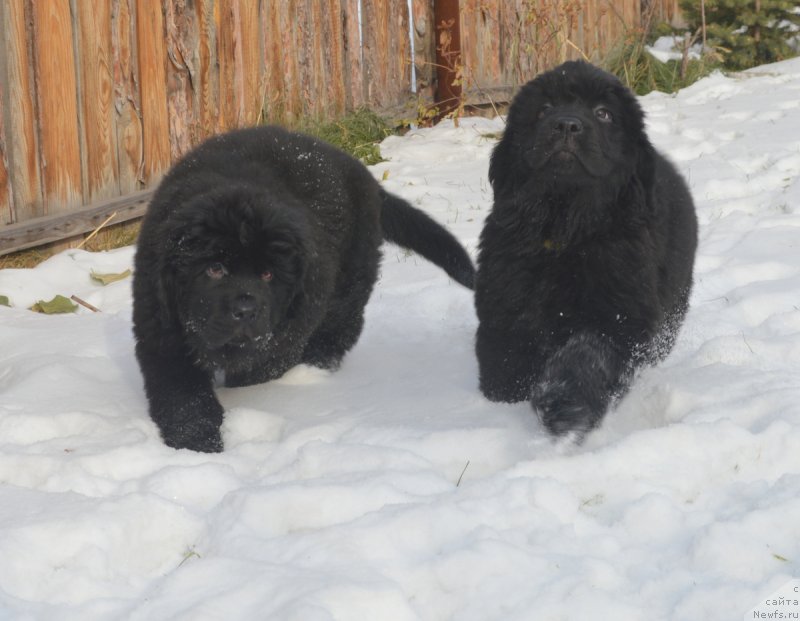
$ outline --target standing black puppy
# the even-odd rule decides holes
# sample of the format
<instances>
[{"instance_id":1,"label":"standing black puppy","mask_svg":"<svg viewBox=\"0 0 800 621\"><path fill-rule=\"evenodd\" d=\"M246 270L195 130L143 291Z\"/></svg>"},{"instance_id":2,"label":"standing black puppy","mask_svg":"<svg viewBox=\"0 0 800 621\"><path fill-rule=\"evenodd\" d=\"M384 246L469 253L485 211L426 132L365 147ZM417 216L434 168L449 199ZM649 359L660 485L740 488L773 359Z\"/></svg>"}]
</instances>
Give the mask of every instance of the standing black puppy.
<instances>
[{"instance_id":1,"label":"standing black puppy","mask_svg":"<svg viewBox=\"0 0 800 621\"><path fill-rule=\"evenodd\" d=\"M688 306L697 236L697 224L693 201L684 181L671 163L654 150L645 133L643 112L632 93L610 74L585 62L567 62L524 85L512 103L504 136L492 154L489 175L494 191L494 204L481 234L476 283L476 305L479 322L476 345L482 393L491 400L513 402L529 399L549 431L557 436L572 432L580 438L600 422L613 399L625 392L636 366L657 361L669 353Z\"/></svg>"},{"instance_id":2,"label":"standing black puppy","mask_svg":"<svg viewBox=\"0 0 800 621\"><path fill-rule=\"evenodd\" d=\"M363 312L378 274L381 242L385 239L420 253L468 288L473 286L474 268L464 249L441 225L399 198L384 192L362 163L322 141L274 127L258 127L216 136L197 147L172 168L155 192L142 226L135 259L133 319L137 358L143 375L151 416L168 446L211 452L223 449L220 428L224 411L213 391L212 377L223 372L227 386L254 384L277 378L299 362L334 369L358 339L364 323Z\"/></svg>"}]
</instances>

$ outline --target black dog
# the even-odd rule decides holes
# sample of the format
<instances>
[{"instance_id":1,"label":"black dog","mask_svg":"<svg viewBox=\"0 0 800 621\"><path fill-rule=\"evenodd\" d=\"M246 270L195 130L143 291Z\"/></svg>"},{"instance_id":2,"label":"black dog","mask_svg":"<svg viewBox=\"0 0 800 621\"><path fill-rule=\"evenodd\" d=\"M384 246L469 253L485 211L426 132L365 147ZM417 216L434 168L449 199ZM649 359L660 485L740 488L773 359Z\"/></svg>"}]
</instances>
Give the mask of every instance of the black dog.
<instances>
[{"instance_id":1,"label":"black dog","mask_svg":"<svg viewBox=\"0 0 800 621\"><path fill-rule=\"evenodd\" d=\"M489 173L495 201L481 234L476 282L476 306L479 322L476 344L482 393L493 401L515 402L529 399L549 431L558 436L572 431L579 439L600 422L613 399L624 393L637 366L660 360L670 351L688 306L697 236L697 224L692 198L682 177L652 146L645 133L643 113L633 94L611 75L585 62L567 62L524 85L511 104L504 135L492 154Z\"/></svg>"},{"instance_id":2,"label":"black dog","mask_svg":"<svg viewBox=\"0 0 800 621\"><path fill-rule=\"evenodd\" d=\"M151 416L168 446L211 452L222 450L220 427L224 412L213 391L212 378L222 371L228 386L248 385L277 378L299 362L334 369L361 334L364 309L378 274L382 239L413 250L440 266L458 282L472 288L475 270L466 252L447 231L422 212L382 190L367 169L354 158L318 140L270 126L233 132L207 140L173 167L156 191L142 225L135 261L133 321L137 356L144 378Z\"/></svg>"}]
</instances>

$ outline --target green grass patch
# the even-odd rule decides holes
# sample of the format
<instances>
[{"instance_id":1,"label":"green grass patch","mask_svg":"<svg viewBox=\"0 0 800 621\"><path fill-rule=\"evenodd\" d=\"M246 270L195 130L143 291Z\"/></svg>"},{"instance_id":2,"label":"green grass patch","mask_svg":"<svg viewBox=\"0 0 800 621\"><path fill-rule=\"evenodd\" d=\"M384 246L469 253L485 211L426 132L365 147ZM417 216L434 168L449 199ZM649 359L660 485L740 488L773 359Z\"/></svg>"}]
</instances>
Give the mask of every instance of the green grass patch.
<instances>
[{"instance_id":1,"label":"green grass patch","mask_svg":"<svg viewBox=\"0 0 800 621\"><path fill-rule=\"evenodd\" d=\"M378 145L383 139L395 133L387 121L368 108L360 108L335 121L327 122L304 121L296 129L324 140L352 155L367 165L372 165L383 161Z\"/></svg>"}]
</instances>

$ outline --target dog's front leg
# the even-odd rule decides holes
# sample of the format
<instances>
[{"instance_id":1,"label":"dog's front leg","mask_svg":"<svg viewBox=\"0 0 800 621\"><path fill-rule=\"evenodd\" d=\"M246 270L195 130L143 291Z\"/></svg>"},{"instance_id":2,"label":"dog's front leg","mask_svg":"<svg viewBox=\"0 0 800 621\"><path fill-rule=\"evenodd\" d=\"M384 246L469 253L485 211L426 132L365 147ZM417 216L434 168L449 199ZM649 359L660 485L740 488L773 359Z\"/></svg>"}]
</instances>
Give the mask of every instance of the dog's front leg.
<instances>
[{"instance_id":1,"label":"dog's front leg","mask_svg":"<svg viewBox=\"0 0 800 621\"><path fill-rule=\"evenodd\" d=\"M575 433L579 442L586 433L599 424L613 399L625 390L630 380L632 365L621 349L610 338L589 332L581 332L570 337L546 362L539 380L534 384L531 396L531 402L548 431L557 436Z\"/></svg>"},{"instance_id":2,"label":"dog's front leg","mask_svg":"<svg viewBox=\"0 0 800 621\"><path fill-rule=\"evenodd\" d=\"M516 332L487 327L486 323L480 323L476 338L476 351L479 367L479 387L485 397L492 401L513 403L527 400L530 396L530 389L536 367L536 356L533 336Z\"/></svg>"},{"instance_id":3,"label":"dog's front leg","mask_svg":"<svg viewBox=\"0 0 800 621\"><path fill-rule=\"evenodd\" d=\"M165 444L174 448L183 448L203 452L219 452L224 448L220 431L224 410L214 394L210 374L193 366L188 359L177 356L173 357L145 352L140 346L137 351L144 377L146 394L148 398L150 416L158 427Z\"/></svg>"}]
</instances>

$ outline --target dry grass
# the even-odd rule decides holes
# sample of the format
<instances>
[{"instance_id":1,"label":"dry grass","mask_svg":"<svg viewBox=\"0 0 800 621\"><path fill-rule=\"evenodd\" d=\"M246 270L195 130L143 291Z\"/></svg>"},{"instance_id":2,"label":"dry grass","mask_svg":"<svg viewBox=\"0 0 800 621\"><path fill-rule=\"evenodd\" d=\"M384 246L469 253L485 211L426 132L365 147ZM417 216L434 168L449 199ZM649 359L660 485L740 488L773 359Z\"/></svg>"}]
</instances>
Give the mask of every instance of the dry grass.
<instances>
[{"instance_id":1,"label":"dry grass","mask_svg":"<svg viewBox=\"0 0 800 621\"><path fill-rule=\"evenodd\" d=\"M712 55L707 55L700 59L673 60L666 62L659 61L645 49L646 40L640 33L630 32L611 50L602 64L607 70L619 77L622 82L638 95L644 95L655 90L667 93L673 93L690 85L720 67L718 59Z\"/></svg>"},{"instance_id":2,"label":"dry grass","mask_svg":"<svg viewBox=\"0 0 800 621\"><path fill-rule=\"evenodd\" d=\"M122 223L122 224L105 227L93 238L84 245L83 249L94 252L106 250L132 245L136 242L141 224L139 220Z\"/></svg>"},{"instance_id":3,"label":"dry grass","mask_svg":"<svg viewBox=\"0 0 800 621\"><path fill-rule=\"evenodd\" d=\"M47 247L42 248L38 248L16 252L8 255L0 256L0 269L5 269L10 268L14 269L25 268L32 268L51 256L54 252Z\"/></svg>"}]
</instances>

